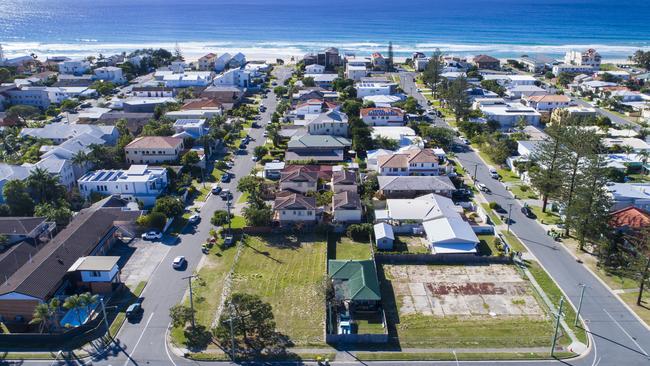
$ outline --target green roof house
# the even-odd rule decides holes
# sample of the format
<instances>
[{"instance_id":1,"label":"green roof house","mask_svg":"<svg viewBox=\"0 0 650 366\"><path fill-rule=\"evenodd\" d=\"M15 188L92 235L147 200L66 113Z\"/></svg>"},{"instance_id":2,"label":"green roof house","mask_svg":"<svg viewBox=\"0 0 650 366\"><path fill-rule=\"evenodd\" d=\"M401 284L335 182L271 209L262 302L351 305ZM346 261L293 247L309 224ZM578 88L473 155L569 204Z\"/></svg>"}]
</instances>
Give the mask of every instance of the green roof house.
<instances>
[{"instance_id":1,"label":"green roof house","mask_svg":"<svg viewBox=\"0 0 650 366\"><path fill-rule=\"evenodd\" d=\"M340 301L347 301L352 303L356 306L360 306L364 307L377 305L381 298L379 283L376 270L372 260L328 260L328 273L333 282L336 299Z\"/></svg>"}]
</instances>

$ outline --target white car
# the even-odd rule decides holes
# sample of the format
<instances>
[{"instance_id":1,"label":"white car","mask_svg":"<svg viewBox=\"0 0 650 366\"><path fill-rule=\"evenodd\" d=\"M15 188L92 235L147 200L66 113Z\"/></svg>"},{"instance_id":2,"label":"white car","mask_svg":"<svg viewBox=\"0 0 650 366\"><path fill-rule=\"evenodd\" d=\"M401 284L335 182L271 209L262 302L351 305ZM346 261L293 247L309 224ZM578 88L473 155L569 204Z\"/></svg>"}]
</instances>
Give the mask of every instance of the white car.
<instances>
[{"instance_id":1,"label":"white car","mask_svg":"<svg viewBox=\"0 0 650 366\"><path fill-rule=\"evenodd\" d=\"M264 137L268 137L269 133L266 131L264 131L263 136Z\"/></svg>"},{"instance_id":2,"label":"white car","mask_svg":"<svg viewBox=\"0 0 650 366\"><path fill-rule=\"evenodd\" d=\"M183 267L187 262L184 256L179 256L173 259L172 265L174 269L179 269Z\"/></svg>"},{"instance_id":3,"label":"white car","mask_svg":"<svg viewBox=\"0 0 650 366\"><path fill-rule=\"evenodd\" d=\"M253 162L257 162L259 160L257 156L252 156L252 158L251 158Z\"/></svg>"},{"instance_id":4,"label":"white car","mask_svg":"<svg viewBox=\"0 0 650 366\"><path fill-rule=\"evenodd\" d=\"M465 144L468 145L472 144L471 143L467 138L463 138L459 139Z\"/></svg>"},{"instance_id":5,"label":"white car","mask_svg":"<svg viewBox=\"0 0 650 366\"><path fill-rule=\"evenodd\" d=\"M150 232L143 233L141 237L144 240L149 240L153 241L162 239L162 233L157 231L148 231Z\"/></svg>"},{"instance_id":6,"label":"white car","mask_svg":"<svg viewBox=\"0 0 650 366\"><path fill-rule=\"evenodd\" d=\"M191 224L195 224L199 222L201 218L200 219L200 215L196 214L194 214L189 217L188 222Z\"/></svg>"}]
</instances>

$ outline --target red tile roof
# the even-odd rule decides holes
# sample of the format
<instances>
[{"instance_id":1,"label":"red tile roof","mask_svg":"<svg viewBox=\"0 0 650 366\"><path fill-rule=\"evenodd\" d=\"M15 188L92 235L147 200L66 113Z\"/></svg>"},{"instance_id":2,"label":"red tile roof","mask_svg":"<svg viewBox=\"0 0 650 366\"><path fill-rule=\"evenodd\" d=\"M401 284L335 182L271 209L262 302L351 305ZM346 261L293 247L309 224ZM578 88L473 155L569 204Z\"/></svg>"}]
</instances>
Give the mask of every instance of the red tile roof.
<instances>
[{"instance_id":1,"label":"red tile roof","mask_svg":"<svg viewBox=\"0 0 650 366\"><path fill-rule=\"evenodd\" d=\"M631 206L615 211L610 214L610 226L616 228L620 228L641 229L650 226L650 213L634 206Z\"/></svg>"}]
</instances>

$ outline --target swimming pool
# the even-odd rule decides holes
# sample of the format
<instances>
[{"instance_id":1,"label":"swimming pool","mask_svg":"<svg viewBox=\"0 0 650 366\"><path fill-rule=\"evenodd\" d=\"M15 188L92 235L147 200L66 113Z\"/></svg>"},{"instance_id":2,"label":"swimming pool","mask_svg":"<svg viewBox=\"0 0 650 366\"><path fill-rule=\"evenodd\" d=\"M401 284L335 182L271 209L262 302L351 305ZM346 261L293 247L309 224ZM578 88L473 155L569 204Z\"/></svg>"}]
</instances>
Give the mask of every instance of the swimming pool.
<instances>
[{"instance_id":1,"label":"swimming pool","mask_svg":"<svg viewBox=\"0 0 650 366\"><path fill-rule=\"evenodd\" d=\"M86 307L82 307L68 310L65 314L61 320L60 324L65 327L76 327L84 323L88 320L89 316L94 310L98 306L97 302Z\"/></svg>"}]
</instances>

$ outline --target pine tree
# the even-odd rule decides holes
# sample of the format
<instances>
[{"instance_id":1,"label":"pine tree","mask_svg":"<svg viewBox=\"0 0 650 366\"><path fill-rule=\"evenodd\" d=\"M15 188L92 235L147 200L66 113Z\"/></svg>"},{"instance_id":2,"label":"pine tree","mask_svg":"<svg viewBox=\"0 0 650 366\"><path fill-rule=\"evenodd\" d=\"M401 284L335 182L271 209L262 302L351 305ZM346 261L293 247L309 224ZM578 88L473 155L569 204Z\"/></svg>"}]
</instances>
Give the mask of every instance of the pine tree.
<instances>
[{"instance_id":1,"label":"pine tree","mask_svg":"<svg viewBox=\"0 0 650 366\"><path fill-rule=\"evenodd\" d=\"M442 96L446 101L450 108L454 112L456 123L457 123L465 119L469 113L471 105L466 92L469 85L467 81L463 76L447 84Z\"/></svg>"},{"instance_id":2,"label":"pine tree","mask_svg":"<svg viewBox=\"0 0 650 366\"><path fill-rule=\"evenodd\" d=\"M441 74L444 67L442 57L442 52L437 48L432 55L425 69L422 74L423 80L432 90L434 99L437 97L437 89L438 85L442 80Z\"/></svg>"},{"instance_id":3,"label":"pine tree","mask_svg":"<svg viewBox=\"0 0 650 366\"><path fill-rule=\"evenodd\" d=\"M533 155L532 160L538 165L529 172L531 181L533 186L542 196L543 203L542 208L542 212L546 212L547 205L550 198L555 198L559 195L562 184L562 176L563 164L567 164L563 158L566 153L563 138L564 128L556 126L550 126L546 131L550 138L549 140L540 143L537 150Z\"/></svg>"},{"instance_id":4,"label":"pine tree","mask_svg":"<svg viewBox=\"0 0 650 366\"><path fill-rule=\"evenodd\" d=\"M387 71L391 71L393 70L394 60L394 56L392 42L391 40L388 45L387 61L386 66Z\"/></svg>"}]
</instances>

